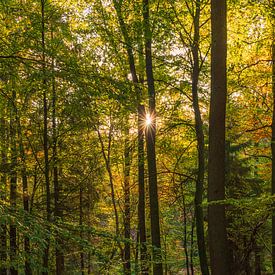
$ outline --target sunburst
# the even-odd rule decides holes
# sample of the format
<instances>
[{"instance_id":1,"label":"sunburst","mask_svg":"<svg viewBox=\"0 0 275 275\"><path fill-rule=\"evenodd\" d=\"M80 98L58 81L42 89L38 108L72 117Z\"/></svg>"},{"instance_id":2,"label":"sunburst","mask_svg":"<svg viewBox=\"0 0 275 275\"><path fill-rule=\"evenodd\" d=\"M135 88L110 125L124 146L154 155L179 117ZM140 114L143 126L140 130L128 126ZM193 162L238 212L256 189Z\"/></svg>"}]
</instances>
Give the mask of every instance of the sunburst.
<instances>
[{"instance_id":1,"label":"sunburst","mask_svg":"<svg viewBox=\"0 0 275 275\"><path fill-rule=\"evenodd\" d=\"M146 114L145 123L146 127L149 127L152 123L152 118L150 114L148 113Z\"/></svg>"}]
</instances>

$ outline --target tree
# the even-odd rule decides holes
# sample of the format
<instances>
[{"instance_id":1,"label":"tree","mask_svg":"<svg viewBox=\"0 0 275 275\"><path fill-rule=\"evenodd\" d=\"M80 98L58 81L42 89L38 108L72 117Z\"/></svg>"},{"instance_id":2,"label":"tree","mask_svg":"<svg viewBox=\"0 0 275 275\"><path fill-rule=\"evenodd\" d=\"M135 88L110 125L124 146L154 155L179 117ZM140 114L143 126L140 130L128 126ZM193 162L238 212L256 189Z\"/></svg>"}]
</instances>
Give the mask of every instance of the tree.
<instances>
[{"instance_id":1,"label":"tree","mask_svg":"<svg viewBox=\"0 0 275 275\"><path fill-rule=\"evenodd\" d=\"M1 164L2 166L6 166L7 160L7 123L5 114L6 110L5 106L2 101L1 116L0 120L1 126ZM1 224L1 233L0 258L3 265L0 270L0 274L2 275L6 275L7 273L6 267L7 255L7 226L6 222L5 222ZM7 180L6 173L3 173L1 177L1 200L6 200L7 196Z\"/></svg>"},{"instance_id":2,"label":"tree","mask_svg":"<svg viewBox=\"0 0 275 275\"><path fill-rule=\"evenodd\" d=\"M9 138L10 136L11 156L11 162L10 185L10 202L12 208L16 209L17 201L17 173L16 169L17 165L17 149L16 118L16 106L15 108L16 100L16 93L14 89L14 85L11 83L12 89L12 94L11 98L12 100L10 104L10 131ZM17 275L18 273L17 267L15 265L17 253L17 229L16 225L13 221L10 225L10 256L12 264L10 269L11 275ZM13 82L13 80L10 81Z\"/></svg>"},{"instance_id":3,"label":"tree","mask_svg":"<svg viewBox=\"0 0 275 275\"><path fill-rule=\"evenodd\" d=\"M153 250L153 275L159 275L163 274L161 252L160 232L159 215L158 190L157 181L156 153L155 151L156 129L156 116L155 89L153 72L152 55L152 51L151 47L152 41L152 33L150 25L150 14L149 1L145 0L143 2L144 35L145 43L145 52L147 84L148 88L149 106L149 114L151 121L146 130L147 159L148 163L149 185L150 207L151 230L151 234Z\"/></svg>"},{"instance_id":4,"label":"tree","mask_svg":"<svg viewBox=\"0 0 275 275\"><path fill-rule=\"evenodd\" d=\"M221 1L217 0L211 0L211 24L212 35L211 62L211 96L210 107L209 130L209 153L208 176L208 226L209 236L210 264L212 274L230 274L230 269L226 230L225 206L223 201L225 198L225 124L226 102L226 97L227 93L226 88L226 6L226 0Z\"/></svg>"},{"instance_id":5,"label":"tree","mask_svg":"<svg viewBox=\"0 0 275 275\"><path fill-rule=\"evenodd\" d=\"M271 58L271 52L274 5L273 0L212 1L212 94L210 99L210 0L163 1L81 0L76 1L34 0L0 0L0 153L0 245L0 274L60 274L64 273L89 274L126 274L135 273L150 274L207 273L207 250L210 246L211 270L213 274L271 273L272 218L271 214L274 209L274 190L270 195L274 133L274 124L271 120L274 109L274 93L271 87ZM205 198L203 193L207 162L209 104L210 108L209 216L204 214ZM226 256L226 242L229 250L230 272ZM210 242L202 240L205 233L209 235ZM202 232L209 219L209 231ZM228 50L227 65L225 61L226 42Z\"/></svg>"},{"instance_id":6,"label":"tree","mask_svg":"<svg viewBox=\"0 0 275 275\"><path fill-rule=\"evenodd\" d=\"M47 87L46 64L46 54L45 35L46 31L45 24L45 8L46 0L41 0L41 38L42 60L42 71L43 75L42 84L43 108L43 139L44 161L45 166L44 171L46 191L46 203L47 217L47 221L50 222L51 216L51 200L50 183L50 179L49 172L50 174L49 163L49 156L48 125L48 110ZM43 262L45 270L42 274L47 275L48 273L49 263L49 259L50 239L48 238L46 247L45 249Z\"/></svg>"},{"instance_id":7,"label":"tree","mask_svg":"<svg viewBox=\"0 0 275 275\"><path fill-rule=\"evenodd\" d=\"M198 248L200 259L200 263L201 271L203 275L209 275L207 260L205 241L204 232L204 221L202 204L203 194L204 179L205 165L205 146L203 129L203 125L199 103L198 92L198 84L200 72L199 52L200 34L200 20L201 4L200 0L197 0L196 3L195 13L193 14L194 24L194 30L193 45L191 46L193 62L192 81L192 89L193 107L195 115L195 125L197 141L198 159L198 173L196 181L195 205L196 227Z\"/></svg>"},{"instance_id":8,"label":"tree","mask_svg":"<svg viewBox=\"0 0 275 275\"><path fill-rule=\"evenodd\" d=\"M275 193L275 38L274 15L275 7L274 9L275 4L274 1L271 1L271 19L273 23L272 26L273 26L272 31L272 94L273 98L272 125L272 137L271 141L272 161L272 195L274 195ZM272 262L273 274L275 271L275 212L273 208L272 217Z\"/></svg>"},{"instance_id":9,"label":"tree","mask_svg":"<svg viewBox=\"0 0 275 275\"><path fill-rule=\"evenodd\" d=\"M30 209L29 204L29 190L28 185L27 166L26 157L24 144L23 141L23 137L22 128L19 115L17 106L15 104L16 112L16 122L19 147L19 152L21 165L20 169L22 181L23 189L23 207L26 212L26 214L29 214ZM30 264L30 239L27 235L24 239L25 265L25 274L27 275L31 275L32 273L31 267Z\"/></svg>"},{"instance_id":10,"label":"tree","mask_svg":"<svg viewBox=\"0 0 275 275\"><path fill-rule=\"evenodd\" d=\"M126 275L131 274L131 247L130 243L131 224L130 191L130 179L131 157L131 151L129 139L129 127L130 126L126 125L125 134L124 156L124 236L125 240L124 251L124 257L125 265L124 270ZM128 122L125 123L128 124Z\"/></svg>"}]
</instances>

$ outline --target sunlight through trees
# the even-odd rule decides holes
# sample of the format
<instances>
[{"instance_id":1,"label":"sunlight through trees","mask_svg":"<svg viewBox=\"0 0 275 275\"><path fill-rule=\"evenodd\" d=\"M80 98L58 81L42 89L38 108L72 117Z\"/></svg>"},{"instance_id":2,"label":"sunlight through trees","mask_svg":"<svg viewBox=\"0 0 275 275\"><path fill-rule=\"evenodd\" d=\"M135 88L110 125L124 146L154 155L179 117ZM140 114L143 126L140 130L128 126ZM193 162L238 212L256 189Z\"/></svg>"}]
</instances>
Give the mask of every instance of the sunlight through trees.
<instances>
[{"instance_id":1,"label":"sunlight through trees","mask_svg":"<svg viewBox=\"0 0 275 275\"><path fill-rule=\"evenodd\" d=\"M0 0L0 265L0 275L35 274L129 274L178 275L275 274L275 218L274 214L275 174L275 72L274 50L275 0L199 0L169 1L75 0L64 1L50 0Z\"/></svg>"}]
</instances>

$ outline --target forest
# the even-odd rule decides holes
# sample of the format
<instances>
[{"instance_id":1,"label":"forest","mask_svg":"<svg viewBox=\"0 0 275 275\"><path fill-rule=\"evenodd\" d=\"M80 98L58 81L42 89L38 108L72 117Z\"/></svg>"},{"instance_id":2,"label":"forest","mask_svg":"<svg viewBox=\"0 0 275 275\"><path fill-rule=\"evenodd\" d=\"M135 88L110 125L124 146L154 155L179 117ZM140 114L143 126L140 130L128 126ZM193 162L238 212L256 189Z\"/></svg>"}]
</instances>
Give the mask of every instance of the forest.
<instances>
[{"instance_id":1,"label":"forest","mask_svg":"<svg viewBox=\"0 0 275 275\"><path fill-rule=\"evenodd\" d=\"M275 0L0 0L0 275L85 275L124 274L181 275L246 275L275 274Z\"/></svg>"}]
</instances>

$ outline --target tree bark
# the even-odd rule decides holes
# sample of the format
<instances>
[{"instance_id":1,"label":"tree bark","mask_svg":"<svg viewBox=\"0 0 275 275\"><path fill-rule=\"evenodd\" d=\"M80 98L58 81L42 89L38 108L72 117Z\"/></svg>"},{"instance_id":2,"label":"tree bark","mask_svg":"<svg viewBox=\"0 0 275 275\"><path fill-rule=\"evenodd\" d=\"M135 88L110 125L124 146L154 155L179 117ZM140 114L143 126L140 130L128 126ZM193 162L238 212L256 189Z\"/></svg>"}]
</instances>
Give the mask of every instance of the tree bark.
<instances>
[{"instance_id":1,"label":"tree bark","mask_svg":"<svg viewBox=\"0 0 275 275\"><path fill-rule=\"evenodd\" d=\"M53 175L54 197L54 210L55 220L62 219L62 210L60 204L60 187L58 173L58 146L57 129L56 108L57 98L55 78L53 75L52 82L52 133L53 147L52 151L53 171ZM62 275L64 272L64 255L62 249L62 245L61 236L57 236L55 252L56 271L56 275ZM54 61L52 58L52 74L54 74ZM51 32L51 37L53 40L53 32Z\"/></svg>"},{"instance_id":2,"label":"tree bark","mask_svg":"<svg viewBox=\"0 0 275 275\"><path fill-rule=\"evenodd\" d=\"M17 111L16 110L17 131L18 132L19 150L21 163L21 167L20 168L22 180L23 190L23 206L25 211L28 216L29 213L29 202L28 183L27 170L26 159L25 150L23 142L22 131L21 125L20 118ZM25 260L25 275L31 275L32 273L31 267L30 264L30 241L29 237L25 236L24 239Z\"/></svg>"},{"instance_id":3,"label":"tree bark","mask_svg":"<svg viewBox=\"0 0 275 275\"><path fill-rule=\"evenodd\" d=\"M272 163L272 194L274 197L275 193L275 28L274 24L275 20L274 14L275 10L274 5L275 7L275 1L271 0L271 7L273 11L273 15L271 19L273 24L272 25L272 77L272 87L273 105L272 126L272 136L271 143ZM272 263L273 273L275 273L275 204L273 205L272 218Z\"/></svg>"},{"instance_id":4,"label":"tree bark","mask_svg":"<svg viewBox=\"0 0 275 275\"><path fill-rule=\"evenodd\" d=\"M45 49L46 51L45 42L45 31L46 33L45 24L45 6L46 0L41 0L41 37L42 59L42 73L43 80L42 78L43 106L43 140L44 162L44 172L46 191L46 202L47 222L50 222L51 214L50 182L49 171L49 152L48 143L49 145L48 136L48 110L47 89L46 66L46 62ZM45 270L42 275L47 275L49 271L48 269L49 265L49 258L50 238L46 239L47 244L44 252L43 259L43 266Z\"/></svg>"},{"instance_id":5,"label":"tree bark","mask_svg":"<svg viewBox=\"0 0 275 275\"><path fill-rule=\"evenodd\" d=\"M254 248L255 260L255 275L261 275L261 249L256 243ZM248 265L249 263L249 256L248 258Z\"/></svg>"},{"instance_id":6,"label":"tree bark","mask_svg":"<svg viewBox=\"0 0 275 275\"><path fill-rule=\"evenodd\" d=\"M230 269L226 227L225 207L223 202L219 202L225 199L225 125L226 103L227 89L226 78L226 57L227 53L226 38L226 0L211 0L211 26L212 36L211 40L212 44L211 53L211 92L210 111L209 134L209 150L208 185L208 223L209 241L210 259L211 273L214 275L230 275Z\"/></svg>"},{"instance_id":7,"label":"tree bark","mask_svg":"<svg viewBox=\"0 0 275 275\"><path fill-rule=\"evenodd\" d=\"M1 125L1 156L1 163L2 165L6 165L7 161L7 154L6 150L7 146L6 124L4 112L5 109L3 108L0 121ZM7 227L6 223L2 222L0 232L1 232L0 239L0 260L2 263L6 263L7 259ZM7 198L7 177L6 173L2 173L1 178L1 188L0 199L5 201ZM1 265L0 268L0 275L7 275L7 269L5 265Z\"/></svg>"},{"instance_id":8,"label":"tree bark","mask_svg":"<svg viewBox=\"0 0 275 275\"><path fill-rule=\"evenodd\" d=\"M130 126L126 125L125 138L124 159L124 213L124 236L125 240L124 251L124 271L126 275L130 275L131 273L131 257L130 234L131 226L130 205L130 155L129 134L129 127Z\"/></svg>"},{"instance_id":9,"label":"tree bark","mask_svg":"<svg viewBox=\"0 0 275 275\"><path fill-rule=\"evenodd\" d=\"M139 230L140 248L140 252L141 270L142 274L148 274L147 252L146 241L147 241L146 236L146 226L145 203L145 192L144 169L144 131L142 127L144 123L145 114L145 110L144 105L139 105L138 110L138 167L138 190L139 194L138 209L138 226Z\"/></svg>"},{"instance_id":10,"label":"tree bark","mask_svg":"<svg viewBox=\"0 0 275 275\"><path fill-rule=\"evenodd\" d=\"M196 274L194 272L194 232L195 222L196 218L192 215L191 231L190 238L191 238L190 243L190 267L191 275L192 275Z\"/></svg>"},{"instance_id":11,"label":"tree bark","mask_svg":"<svg viewBox=\"0 0 275 275\"><path fill-rule=\"evenodd\" d=\"M186 211L185 196L183 193L183 189L182 192L182 201L183 219L184 232L183 240L185 256L186 272L187 275L190 275L189 255L188 250L187 230L187 215ZM182 190L182 187L181 188Z\"/></svg>"},{"instance_id":12,"label":"tree bark","mask_svg":"<svg viewBox=\"0 0 275 275\"><path fill-rule=\"evenodd\" d=\"M15 107L16 97L16 93L13 89L12 94L12 102L10 120L10 133L11 155L11 165L12 167L10 177L10 202L12 210L12 211L16 211L17 188L17 170L16 172L17 165L17 161L16 128L16 112ZM16 261L17 251L17 229L15 224L11 221L10 228L10 259L12 266L11 266L10 270L10 274L13 275L17 275L18 273L17 269L13 265L14 265Z\"/></svg>"},{"instance_id":13,"label":"tree bark","mask_svg":"<svg viewBox=\"0 0 275 275\"><path fill-rule=\"evenodd\" d=\"M117 13L118 19L125 44L125 47L127 52L129 67L137 99L138 105L138 169L138 187L139 191L138 214L138 226L139 232L140 252L141 270L142 274L148 274L147 252L146 243L146 233L145 200L144 175L144 132L145 110L144 105L140 104L142 95L142 91L139 84L144 84L138 78L132 46L132 42L128 34L126 26L121 11L121 7L119 3L115 0L114 1L114 5Z\"/></svg>"},{"instance_id":14,"label":"tree bark","mask_svg":"<svg viewBox=\"0 0 275 275\"><path fill-rule=\"evenodd\" d=\"M92 210L91 212L92 206L92 197L93 187L92 189L90 183L88 186L88 207L87 224L89 229L91 226L91 220ZM93 268L93 263L91 261L91 253L92 252L88 251L87 260L87 275L92 274ZM92 243L92 238L91 233L88 233L88 242L91 243Z\"/></svg>"},{"instance_id":15,"label":"tree bark","mask_svg":"<svg viewBox=\"0 0 275 275\"><path fill-rule=\"evenodd\" d=\"M143 12L145 47L146 69L147 83L148 87L149 105L149 113L152 121L150 125L146 129L147 158L148 163L149 185L150 208L151 230L151 234L153 250L153 275L162 275L163 273L162 263L160 231L159 214L158 190L157 181L156 153L155 151L156 129L155 89L154 82L152 59L152 51L151 47L152 41L152 34L150 28L149 0L143 0Z\"/></svg>"},{"instance_id":16,"label":"tree bark","mask_svg":"<svg viewBox=\"0 0 275 275\"><path fill-rule=\"evenodd\" d=\"M192 79L192 91L193 107L195 115L195 128L197 141L198 161L198 173L196 182L195 203L196 230L197 236L197 242L199 254L200 264L201 271L203 275L209 275L206 250L205 244L204 227L204 221L202 205L203 193L204 180L205 162L205 146L203 128L203 123L201 118L201 114L199 105L198 88L198 84L200 71L199 56L199 49L200 35L199 31L200 25L200 9L201 7L200 0L196 1L196 8L194 18L194 33L192 49L193 62Z\"/></svg>"},{"instance_id":17,"label":"tree bark","mask_svg":"<svg viewBox=\"0 0 275 275\"><path fill-rule=\"evenodd\" d=\"M82 182L80 187L79 194L79 218L80 234L80 238L83 239L83 232L82 228L83 224L83 189ZM80 260L81 274L83 275L85 274L84 270L85 268L84 255L83 248L81 248L80 256Z\"/></svg>"}]
</instances>

